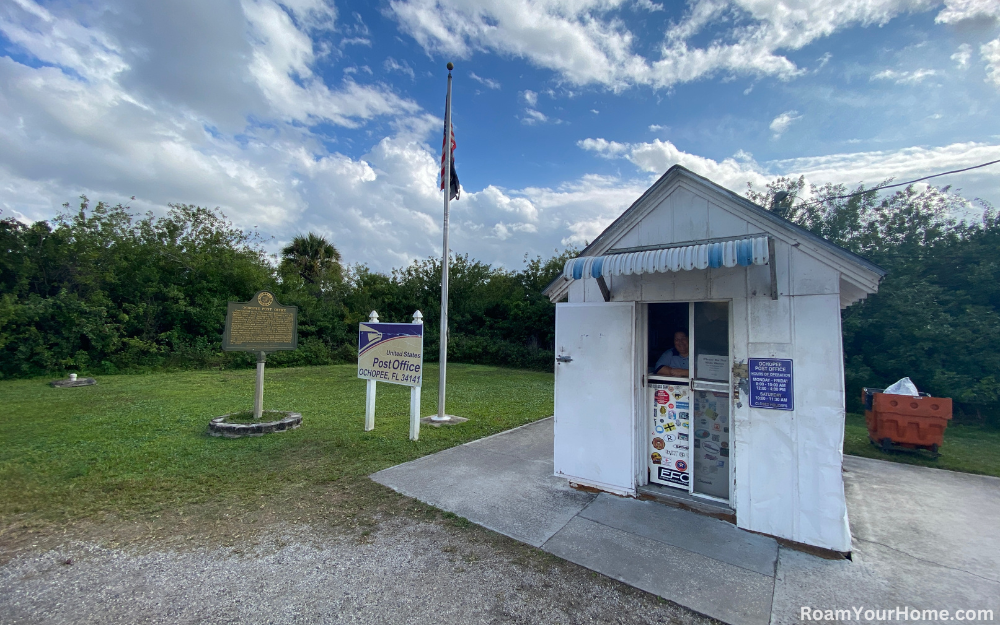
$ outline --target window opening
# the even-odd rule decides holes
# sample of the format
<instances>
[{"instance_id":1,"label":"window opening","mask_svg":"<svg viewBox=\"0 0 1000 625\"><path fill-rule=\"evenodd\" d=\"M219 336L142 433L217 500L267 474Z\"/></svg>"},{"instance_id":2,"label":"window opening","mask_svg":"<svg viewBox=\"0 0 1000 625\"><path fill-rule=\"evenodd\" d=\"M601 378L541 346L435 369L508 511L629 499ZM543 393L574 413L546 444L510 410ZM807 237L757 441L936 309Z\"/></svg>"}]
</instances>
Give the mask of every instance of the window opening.
<instances>
[{"instance_id":1,"label":"window opening","mask_svg":"<svg viewBox=\"0 0 1000 625\"><path fill-rule=\"evenodd\" d=\"M650 375L689 378L690 356L690 345L688 329L689 315L689 303L658 303L648 304L648 357L647 370Z\"/></svg>"}]
</instances>

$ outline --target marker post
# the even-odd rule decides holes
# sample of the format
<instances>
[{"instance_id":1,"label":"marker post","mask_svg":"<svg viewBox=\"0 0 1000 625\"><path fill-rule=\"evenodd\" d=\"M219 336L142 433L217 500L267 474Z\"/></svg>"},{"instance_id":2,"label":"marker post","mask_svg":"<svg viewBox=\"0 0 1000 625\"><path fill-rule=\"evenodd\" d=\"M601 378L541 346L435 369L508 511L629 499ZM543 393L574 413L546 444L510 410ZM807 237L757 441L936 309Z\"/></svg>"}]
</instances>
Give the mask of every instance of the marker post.
<instances>
[{"instance_id":1,"label":"marker post","mask_svg":"<svg viewBox=\"0 0 1000 625\"><path fill-rule=\"evenodd\" d=\"M421 418L420 412L421 394L421 386L413 386L410 390L410 429L409 436L410 440L415 441L419 439L420 422ZM421 325L423 324L421 311L417 310L413 315L413 323Z\"/></svg>"},{"instance_id":2,"label":"marker post","mask_svg":"<svg viewBox=\"0 0 1000 625\"><path fill-rule=\"evenodd\" d=\"M375 426L374 422L375 416L376 388L377 381L373 379L367 380L366 404L365 423L364 430L369 431L373 430ZM376 311L373 310L370 314L369 319L369 323L378 323L379 319Z\"/></svg>"}]
</instances>

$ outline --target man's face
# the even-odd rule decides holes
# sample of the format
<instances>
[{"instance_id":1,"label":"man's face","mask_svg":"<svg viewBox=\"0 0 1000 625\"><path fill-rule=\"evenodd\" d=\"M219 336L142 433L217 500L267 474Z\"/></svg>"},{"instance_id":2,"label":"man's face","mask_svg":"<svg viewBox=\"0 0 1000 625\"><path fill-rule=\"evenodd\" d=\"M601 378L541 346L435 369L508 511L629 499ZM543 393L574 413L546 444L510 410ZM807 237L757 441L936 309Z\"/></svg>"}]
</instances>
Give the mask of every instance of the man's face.
<instances>
[{"instance_id":1,"label":"man's face","mask_svg":"<svg viewBox=\"0 0 1000 625\"><path fill-rule=\"evenodd\" d=\"M688 354L689 344L688 336L683 332L676 332L674 336L674 347L677 352L682 355Z\"/></svg>"}]
</instances>

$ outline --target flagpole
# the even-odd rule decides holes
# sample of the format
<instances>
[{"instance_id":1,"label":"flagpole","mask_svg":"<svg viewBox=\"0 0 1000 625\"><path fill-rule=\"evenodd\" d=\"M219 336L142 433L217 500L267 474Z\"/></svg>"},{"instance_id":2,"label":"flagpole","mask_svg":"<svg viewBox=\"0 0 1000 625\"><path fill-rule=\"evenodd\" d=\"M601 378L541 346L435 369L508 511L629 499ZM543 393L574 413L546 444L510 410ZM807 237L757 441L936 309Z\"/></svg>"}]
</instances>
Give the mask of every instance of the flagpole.
<instances>
[{"instance_id":1,"label":"flagpole","mask_svg":"<svg viewBox=\"0 0 1000 625\"><path fill-rule=\"evenodd\" d=\"M445 411L448 326L449 234L449 207L451 187L452 130L451 125L452 73L453 65L450 61L447 65L449 71L447 86L444 141L445 149L443 186L444 193L443 241L440 339L439 366L440 366L439 383L438 414L431 419L435 421L446 421L450 420Z\"/></svg>"}]
</instances>

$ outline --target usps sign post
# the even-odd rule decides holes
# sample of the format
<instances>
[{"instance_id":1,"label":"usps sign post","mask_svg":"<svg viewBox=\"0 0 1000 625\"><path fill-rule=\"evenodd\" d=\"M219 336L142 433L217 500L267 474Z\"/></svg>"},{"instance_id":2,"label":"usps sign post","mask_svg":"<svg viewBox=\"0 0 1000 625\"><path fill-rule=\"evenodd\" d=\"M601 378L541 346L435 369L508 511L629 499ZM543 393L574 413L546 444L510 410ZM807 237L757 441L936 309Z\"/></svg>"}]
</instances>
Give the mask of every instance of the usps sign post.
<instances>
[{"instance_id":1,"label":"usps sign post","mask_svg":"<svg viewBox=\"0 0 1000 625\"><path fill-rule=\"evenodd\" d=\"M418 440L420 420L420 397L423 368L423 333L422 314L418 310L413 314L414 323L379 323L377 313L373 310L367 323L359 323L358 362L358 377L367 380L365 431L374 430L376 387L377 381L403 385L411 387L410 416L410 440Z\"/></svg>"}]
</instances>

